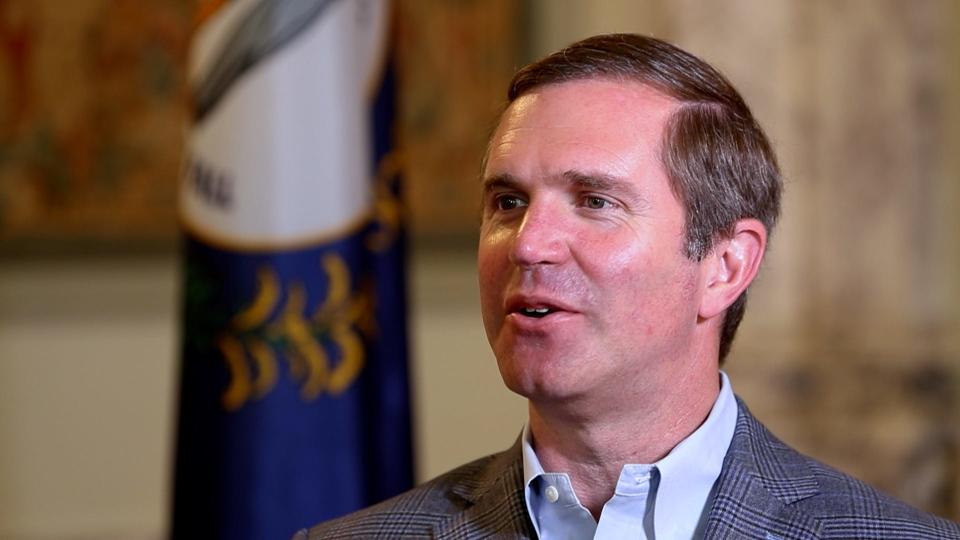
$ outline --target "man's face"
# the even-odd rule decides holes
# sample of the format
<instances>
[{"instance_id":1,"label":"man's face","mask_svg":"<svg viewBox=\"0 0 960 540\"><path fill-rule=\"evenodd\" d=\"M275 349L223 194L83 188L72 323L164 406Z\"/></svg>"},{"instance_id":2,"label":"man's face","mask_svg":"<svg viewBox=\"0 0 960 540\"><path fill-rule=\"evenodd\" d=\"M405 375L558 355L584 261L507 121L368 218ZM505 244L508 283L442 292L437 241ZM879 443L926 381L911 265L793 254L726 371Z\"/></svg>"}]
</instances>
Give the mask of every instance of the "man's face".
<instances>
[{"instance_id":1,"label":"man's face","mask_svg":"<svg viewBox=\"0 0 960 540\"><path fill-rule=\"evenodd\" d=\"M681 365L690 359L703 284L701 266L683 256L684 213L670 186L659 156L664 125L677 103L637 83L602 80L586 80L543 86L515 100L504 114L492 138L484 174L483 214L478 257L483 322L505 383L512 390L533 400L590 400L602 405L606 396L615 404L643 392L651 397L682 372Z\"/></svg>"}]
</instances>

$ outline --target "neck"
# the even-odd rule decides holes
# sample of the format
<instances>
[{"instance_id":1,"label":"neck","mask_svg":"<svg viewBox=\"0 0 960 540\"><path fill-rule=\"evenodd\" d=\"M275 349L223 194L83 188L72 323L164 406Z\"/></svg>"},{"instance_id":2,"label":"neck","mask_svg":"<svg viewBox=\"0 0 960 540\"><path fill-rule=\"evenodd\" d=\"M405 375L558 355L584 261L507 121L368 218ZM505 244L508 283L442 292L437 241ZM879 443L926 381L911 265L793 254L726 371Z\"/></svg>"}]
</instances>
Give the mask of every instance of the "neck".
<instances>
[{"instance_id":1,"label":"neck","mask_svg":"<svg viewBox=\"0 0 960 540\"><path fill-rule=\"evenodd\" d=\"M719 376L716 370L702 370L703 374L676 378L671 385L655 393L641 392L628 408L621 401L614 407L606 406L593 409L601 412L597 414L578 414L584 404L554 403L541 403L531 400L529 404L530 424L534 448L545 472L566 472L570 477L580 502L598 519L603 506L613 495L623 465L631 463L652 464L664 457L680 442L696 430L708 415L719 393Z\"/></svg>"}]
</instances>

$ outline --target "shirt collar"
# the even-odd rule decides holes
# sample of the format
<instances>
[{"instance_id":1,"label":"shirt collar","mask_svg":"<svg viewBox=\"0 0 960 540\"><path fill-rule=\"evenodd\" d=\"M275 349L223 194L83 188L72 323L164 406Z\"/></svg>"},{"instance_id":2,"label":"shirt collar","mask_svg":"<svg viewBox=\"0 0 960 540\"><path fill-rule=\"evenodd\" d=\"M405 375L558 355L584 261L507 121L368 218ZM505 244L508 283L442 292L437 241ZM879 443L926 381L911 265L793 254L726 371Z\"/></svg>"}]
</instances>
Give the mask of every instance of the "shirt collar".
<instances>
[{"instance_id":1,"label":"shirt collar","mask_svg":"<svg viewBox=\"0 0 960 540\"><path fill-rule=\"evenodd\" d=\"M713 486L720 474L726 453L733 438L737 416L737 406L729 379L721 370L719 394L706 420L692 433L671 450L665 457L653 464L660 476L655 502L654 529L657 538L690 538L701 518L707 510L706 506ZM534 479L545 472L532 446L532 436L528 422L524 427L522 438L522 454L526 505L532 520L536 524L530 504L530 485Z\"/></svg>"},{"instance_id":2,"label":"shirt collar","mask_svg":"<svg viewBox=\"0 0 960 540\"><path fill-rule=\"evenodd\" d=\"M721 388L717 399L707 418L701 426L675 447L670 453L655 464L660 473L660 484L657 492L654 525L658 538L690 538L701 517L707 510L706 505L713 486L721 472L723 461L733 437L736 425L737 407L729 379L725 373L721 372Z\"/></svg>"},{"instance_id":3,"label":"shirt collar","mask_svg":"<svg viewBox=\"0 0 960 540\"><path fill-rule=\"evenodd\" d=\"M535 529L539 538L541 535L537 517L533 509L531 501L531 484L535 478L545 473L545 472L532 446L532 437L529 422L523 426L522 437L522 451L524 482L524 497L528 515Z\"/></svg>"}]
</instances>

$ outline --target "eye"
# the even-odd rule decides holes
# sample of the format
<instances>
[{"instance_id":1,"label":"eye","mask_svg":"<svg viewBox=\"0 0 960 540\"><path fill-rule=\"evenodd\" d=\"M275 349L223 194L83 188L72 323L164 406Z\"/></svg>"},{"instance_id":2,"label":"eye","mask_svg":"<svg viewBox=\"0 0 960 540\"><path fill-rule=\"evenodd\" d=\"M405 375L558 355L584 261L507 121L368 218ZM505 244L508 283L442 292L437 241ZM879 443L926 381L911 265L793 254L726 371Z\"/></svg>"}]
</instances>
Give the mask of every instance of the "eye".
<instances>
[{"instance_id":1,"label":"eye","mask_svg":"<svg viewBox=\"0 0 960 540\"><path fill-rule=\"evenodd\" d=\"M583 201L583 205L587 208L597 210L601 209L608 208L612 205L611 201L601 197L597 196L586 196Z\"/></svg>"},{"instance_id":2,"label":"eye","mask_svg":"<svg viewBox=\"0 0 960 540\"><path fill-rule=\"evenodd\" d=\"M526 206L526 202L522 199L514 195L510 195L504 194L505 195L500 195L495 198L495 203L498 210L511 210Z\"/></svg>"}]
</instances>

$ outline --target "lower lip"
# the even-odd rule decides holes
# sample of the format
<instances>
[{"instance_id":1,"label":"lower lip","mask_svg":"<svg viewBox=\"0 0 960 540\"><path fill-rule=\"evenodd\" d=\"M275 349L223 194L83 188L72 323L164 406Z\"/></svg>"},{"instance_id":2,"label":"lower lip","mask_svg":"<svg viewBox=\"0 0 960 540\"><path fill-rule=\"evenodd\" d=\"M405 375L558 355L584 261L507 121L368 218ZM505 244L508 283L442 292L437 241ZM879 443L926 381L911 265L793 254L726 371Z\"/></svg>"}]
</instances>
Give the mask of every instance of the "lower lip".
<instances>
[{"instance_id":1,"label":"lower lip","mask_svg":"<svg viewBox=\"0 0 960 540\"><path fill-rule=\"evenodd\" d=\"M563 311L561 312L554 312L540 318L526 316L516 312L508 314L506 318L506 322L518 330L525 331L536 331L543 332L559 324L562 324L570 320L575 314Z\"/></svg>"}]
</instances>

